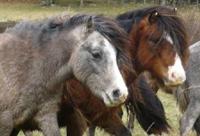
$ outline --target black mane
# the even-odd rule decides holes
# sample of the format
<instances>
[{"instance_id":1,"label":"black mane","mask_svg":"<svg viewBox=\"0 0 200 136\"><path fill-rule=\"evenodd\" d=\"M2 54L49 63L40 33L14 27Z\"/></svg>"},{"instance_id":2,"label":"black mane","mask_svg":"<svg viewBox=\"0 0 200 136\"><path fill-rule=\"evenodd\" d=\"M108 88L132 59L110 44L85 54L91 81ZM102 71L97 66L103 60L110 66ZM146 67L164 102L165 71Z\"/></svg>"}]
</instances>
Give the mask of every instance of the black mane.
<instances>
[{"instance_id":1,"label":"black mane","mask_svg":"<svg viewBox=\"0 0 200 136\"><path fill-rule=\"evenodd\" d=\"M178 17L175 10L171 8L163 6L154 6L156 7L152 7L136 10L132 10L134 11L127 12L116 17L116 19L120 22L124 20L132 20L132 22L136 24L144 17L148 15L149 15L155 11L157 11L159 14L160 15L157 21L158 28L161 33L167 32L171 37L174 43L174 47L179 53L182 56L185 49L188 46L187 39L188 41L187 37L186 30L182 20ZM129 26L129 28L124 28L126 29L129 31L130 31L132 27L131 25L128 25L125 27ZM121 24L123 28L123 21Z\"/></svg>"},{"instance_id":2,"label":"black mane","mask_svg":"<svg viewBox=\"0 0 200 136\"><path fill-rule=\"evenodd\" d=\"M167 121L165 114L164 108L162 104L162 103L149 85L144 77L143 77L141 78L140 78L138 87L139 87L140 92L144 101L144 103L137 101L136 106L137 104L137 108L135 108L136 116L137 119L140 124L145 131L146 129L147 134L155 134L157 129L158 132L156 133L168 132L170 128L170 126Z\"/></svg>"}]
</instances>

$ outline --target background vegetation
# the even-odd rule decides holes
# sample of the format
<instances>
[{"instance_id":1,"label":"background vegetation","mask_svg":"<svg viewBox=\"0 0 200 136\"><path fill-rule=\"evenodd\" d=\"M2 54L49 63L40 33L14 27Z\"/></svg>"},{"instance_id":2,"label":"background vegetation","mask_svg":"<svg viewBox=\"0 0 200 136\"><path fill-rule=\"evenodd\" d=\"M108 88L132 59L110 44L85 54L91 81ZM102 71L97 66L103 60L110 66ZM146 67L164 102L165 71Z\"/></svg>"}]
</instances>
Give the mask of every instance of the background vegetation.
<instances>
[{"instance_id":1,"label":"background vegetation","mask_svg":"<svg viewBox=\"0 0 200 136\"><path fill-rule=\"evenodd\" d=\"M2 2L21 2L34 3L38 3L40 2L44 4L45 3L46 5L57 4L68 5L70 3L75 3L80 5L81 6L82 6L88 3L105 3L110 4L117 3L124 4L132 2L137 3L150 3L159 4L166 5L164 4L175 5L190 4L194 4L198 5L199 4L199 0L0 0Z\"/></svg>"}]
</instances>

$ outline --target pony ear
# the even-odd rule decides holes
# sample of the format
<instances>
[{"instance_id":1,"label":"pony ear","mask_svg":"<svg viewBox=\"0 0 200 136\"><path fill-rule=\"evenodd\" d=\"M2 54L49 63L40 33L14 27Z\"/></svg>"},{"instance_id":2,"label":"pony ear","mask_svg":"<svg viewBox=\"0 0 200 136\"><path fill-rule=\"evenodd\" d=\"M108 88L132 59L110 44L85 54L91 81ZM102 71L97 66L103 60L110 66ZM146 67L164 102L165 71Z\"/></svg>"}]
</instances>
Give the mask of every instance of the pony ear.
<instances>
[{"instance_id":1,"label":"pony ear","mask_svg":"<svg viewBox=\"0 0 200 136\"><path fill-rule=\"evenodd\" d=\"M49 24L50 29L55 29L63 26L63 23L61 22L53 22Z\"/></svg>"},{"instance_id":2,"label":"pony ear","mask_svg":"<svg viewBox=\"0 0 200 136\"><path fill-rule=\"evenodd\" d=\"M55 29L58 28L63 27L63 19L60 18L62 17L58 17L56 18L52 18L49 24L49 28L51 29Z\"/></svg>"},{"instance_id":3,"label":"pony ear","mask_svg":"<svg viewBox=\"0 0 200 136\"><path fill-rule=\"evenodd\" d=\"M94 21L92 16L90 16L86 24L86 28L87 32L92 32L94 29Z\"/></svg>"},{"instance_id":4,"label":"pony ear","mask_svg":"<svg viewBox=\"0 0 200 136\"><path fill-rule=\"evenodd\" d=\"M148 19L151 24L155 23L158 19L160 16L158 11L155 10L150 14Z\"/></svg>"}]
</instances>

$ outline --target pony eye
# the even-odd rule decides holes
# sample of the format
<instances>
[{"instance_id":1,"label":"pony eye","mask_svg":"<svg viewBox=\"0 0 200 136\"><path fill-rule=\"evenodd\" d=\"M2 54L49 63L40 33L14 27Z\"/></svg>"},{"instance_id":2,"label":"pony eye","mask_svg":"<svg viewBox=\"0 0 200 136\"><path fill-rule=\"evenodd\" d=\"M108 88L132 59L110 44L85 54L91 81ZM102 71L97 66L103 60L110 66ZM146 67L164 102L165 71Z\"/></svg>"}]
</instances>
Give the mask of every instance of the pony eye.
<instances>
[{"instance_id":1,"label":"pony eye","mask_svg":"<svg viewBox=\"0 0 200 136\"><path fill-rule=\"evenodd\" d=\"M93 58L97 59L101 59L101 53L97 51L95 51L91 53Z\"/></svg>"},{"instance_id":2,"label":"pony eye","mask_svg":"<svg viewBox=\"0 0 200 136\"><path fill-rule=\"evenodd\" d=\"M149 39L150 42L154 44L155 44L160 40L156 39Z\"/></svg>"},{"instance_id":3,"label":"pony eye","mask_svg":"<svg viewBox=\"0 0 200 136\"><path fill-rule=\"evenodd\" d=\"M149 38L149 43L150 41L151 45L155 46L153 45L160 45L161 44L163 40L160 38L151 38L150 40Z\"/></svg>"}]
</instances>

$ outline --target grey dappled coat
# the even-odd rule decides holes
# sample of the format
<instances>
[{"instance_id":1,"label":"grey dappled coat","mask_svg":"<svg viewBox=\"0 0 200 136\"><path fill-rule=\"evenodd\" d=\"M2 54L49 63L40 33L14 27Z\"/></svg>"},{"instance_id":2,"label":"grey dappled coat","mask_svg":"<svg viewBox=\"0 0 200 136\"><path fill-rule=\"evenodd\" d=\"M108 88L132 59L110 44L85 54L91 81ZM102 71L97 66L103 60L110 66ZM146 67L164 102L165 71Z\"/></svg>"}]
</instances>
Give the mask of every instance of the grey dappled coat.
<instances>
[{"instance_id":1,"label":"grey dappled coat","mask_svg":"<svg viewBox=\"0 0 200 136\"><path fill-rule=\"evenodd\" d=\"M182 100L179 100L180 99L180 95L177 96L178 101L179 101L181 110L184 111L185 111L181 120L181 128L180 126L181 135L185 136L194 125L195 122L198 118L200 114L200 42L198 42L190 46L190 57L188 66L186 70L186 75L187 79L181 90L179 89L178 91L182 92L185 97L185 103L184 105Z\"/></svg>"}]
</instances>

